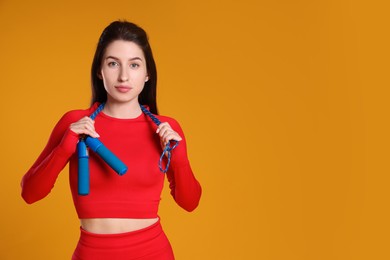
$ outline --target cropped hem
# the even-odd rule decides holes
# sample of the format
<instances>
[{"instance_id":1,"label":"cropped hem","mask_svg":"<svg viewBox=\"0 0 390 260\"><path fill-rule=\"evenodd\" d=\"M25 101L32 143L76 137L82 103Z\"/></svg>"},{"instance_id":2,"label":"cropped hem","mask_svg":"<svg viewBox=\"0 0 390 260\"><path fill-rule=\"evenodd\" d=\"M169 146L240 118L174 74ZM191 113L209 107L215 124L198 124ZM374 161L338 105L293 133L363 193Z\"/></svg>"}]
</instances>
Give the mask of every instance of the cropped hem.
<instances>
[{"instance_id":1,"label":"cropped hem","mask_svg":"<svg viewBox=\"0 0 390 260\"><path fill-rule=\"evenodd\" d=\"M159 201L156 202L149 203L141 202L137 203L133 202L132 203L126 202L121 203L115 202L103 202L95 203L87 202L82 202L82 209L79 205L75 207L79 218L142 218L154 218L158 217L158 211ZM149 207L145 207L146 204Z\"/></svg>"}]
</instances>

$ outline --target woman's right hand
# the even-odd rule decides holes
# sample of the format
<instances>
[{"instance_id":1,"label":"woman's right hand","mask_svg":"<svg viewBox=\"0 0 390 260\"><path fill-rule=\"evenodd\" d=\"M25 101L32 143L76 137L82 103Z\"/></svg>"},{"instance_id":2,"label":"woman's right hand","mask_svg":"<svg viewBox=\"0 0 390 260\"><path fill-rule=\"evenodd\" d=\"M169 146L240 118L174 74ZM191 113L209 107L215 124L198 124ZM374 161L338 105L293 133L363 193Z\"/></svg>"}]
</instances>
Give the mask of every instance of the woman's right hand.
<instances>
[{"instance_id":1,"label":"woman's right hand","mask_svg":"<svg viewBox=\"0 0 390 260\"><path fill-rule=\"evenodd\" d=\"M86 116L85 116L78 121L71 124L70 126L70 130L79 135L88 135L92 137L97 138L101 136L95 131L94 123L96 123L90 117Z\"/></svg>"}]
</instances>

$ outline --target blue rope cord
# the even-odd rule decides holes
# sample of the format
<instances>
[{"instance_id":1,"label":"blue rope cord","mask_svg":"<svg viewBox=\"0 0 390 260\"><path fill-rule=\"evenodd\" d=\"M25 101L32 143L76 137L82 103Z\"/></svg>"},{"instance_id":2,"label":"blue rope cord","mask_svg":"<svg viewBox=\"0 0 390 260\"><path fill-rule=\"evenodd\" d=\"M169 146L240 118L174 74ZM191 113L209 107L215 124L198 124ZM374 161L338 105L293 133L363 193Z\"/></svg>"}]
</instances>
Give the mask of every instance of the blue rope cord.
<instances>
[{"instance_id":1,"label":"blue rope cord","mask_svg":"<svg viewBox=\"0 0 390 260\"><path fill-rule=\"evenodd\" d=\"M176 148L179 143L178 141L174 140L174 144L172 147L170 141L168 142L163 151L160 157L159 162L159 168L161 172L166 173L168 170L170 164L171 156L171 151ZM161 121L157 118L148 110L144 107L145 106L140 105L142 112L151 118L151 119L158 127L161 123ZM165 154L167 154L167 164L165 169L162 168L162 161L164 157Z\"/></svg>"},{"instance_id":2,"label":"blue rope cord","mask_svg":"<svg viewBox=\"0 0 390 260\"><path fill-rule=\"evenodd\" d=\"M101 103L103 104L100 104L98 108L90 115L90 118L93 120L95 120L96 116L103 110L105 103Z\"/></svg>"},{"instance_id":3,"label":"blue rope cord","mask_svg":"<svg viewBox=\"0 0 390 260\"><path fill-rule=\"evenodd\" d=\"M160 157L159 162L159 168L161 172L165 173L168 171L171 159L171 154L172 150L176 148L178 146L179 142L175 140L174 139L174 144L172 147L170 142L168 142L163 151ZM144 114L146 114L158 127L161 123L161 121L142 105L139 106ZM102 103L90 116L90 118L94 120L99 113L103 110L105 103ZM162 167L162 163L165 153L167 156L167 163L165 169Z\"/></svg>"}]
</instances>

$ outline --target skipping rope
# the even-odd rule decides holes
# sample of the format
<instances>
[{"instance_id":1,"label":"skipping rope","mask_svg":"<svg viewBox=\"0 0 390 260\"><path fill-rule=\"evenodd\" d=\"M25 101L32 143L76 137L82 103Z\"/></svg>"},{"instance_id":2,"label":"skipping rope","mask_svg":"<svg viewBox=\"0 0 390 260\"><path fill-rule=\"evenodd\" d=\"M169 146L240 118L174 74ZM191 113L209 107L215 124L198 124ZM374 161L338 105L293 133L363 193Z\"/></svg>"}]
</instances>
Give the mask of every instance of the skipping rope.
<instances>
[{"instance_id":1,"label":"skipping rope","mask_svg":"<svg viewBox=\"0 0 390 260\"><path fill-rule=\"evenodd\" d=\"M100 156L118 175L124 175L127 171L127 166L115 155L107 148L103 144L98 138L95 138L88 136L81 137L77 145L78 161L78 195L89 195L89 170L88 157L89 159L87 148L88 147ZM166 145L160 157L158 165L161 172L165 173L168 171L171 159L171 154L172 150L176 148L179 143L180 142L173 140L174 143L172 147L170 141ZM161 124L161 121L142 105L140 105L142 112L146 115L158 126ZM91 120L95 120L96 116L103 110L105 103L102 103L90 116ZM163 168L162 163L165 154L167 157L167 163L165 169Z\"/></svg>"}]
</instances>

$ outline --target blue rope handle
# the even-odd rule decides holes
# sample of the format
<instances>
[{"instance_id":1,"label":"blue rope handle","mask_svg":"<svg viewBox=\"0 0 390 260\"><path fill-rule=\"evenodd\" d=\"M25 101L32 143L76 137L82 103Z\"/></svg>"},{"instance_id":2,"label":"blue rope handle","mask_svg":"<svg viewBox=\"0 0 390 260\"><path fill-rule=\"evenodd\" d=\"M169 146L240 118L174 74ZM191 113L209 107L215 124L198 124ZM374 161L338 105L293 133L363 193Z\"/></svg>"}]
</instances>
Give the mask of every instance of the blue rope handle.
<instances>
[{"instance_id":1,"label":"blue rope handle","mask_svg":"<svg viewBox=\"0 0 390 260\"><path fill-rule=\"evenodd\" d=\"M179 141L174 140L174 144L172 147L170 141L168 142L163 151L160 157L159 162L159 168L161 172L165 173L168 171L171 159L171 151L177 147L179 143ZM161 121L157 118L148 110L144 107L145 106L140 105L142 112L151 118L151 119L158 127L161 123ZM162 165L162 161L164 157L165 154L167 154L167 160L168 158L167 164L165 169L163 169Z\"/></svg>"},{"instance_id":2,"label":"blue rope handle","mask_svg":"<svg viewBox=\"0 0 390 260\"><path fill-rule=\"evenodd\" d=\"M104 145L99 139L91 137L87 135L82 135L79 139L77 146L78 162L78 194L84 196L89 194L89 182L90 177L89 173L88 154L87 147L88 147L95 152L116 172L120 175L125 174L127 170L127 166L107 148ZM90 116L93 120L102 109L103 109L104 105L102 105Z\"/></svg>"}]
</instances>

